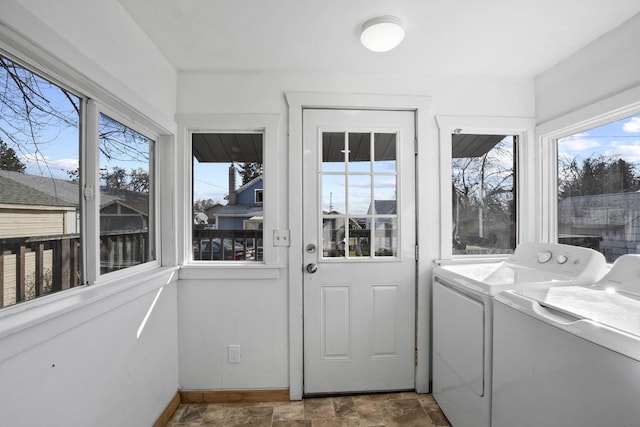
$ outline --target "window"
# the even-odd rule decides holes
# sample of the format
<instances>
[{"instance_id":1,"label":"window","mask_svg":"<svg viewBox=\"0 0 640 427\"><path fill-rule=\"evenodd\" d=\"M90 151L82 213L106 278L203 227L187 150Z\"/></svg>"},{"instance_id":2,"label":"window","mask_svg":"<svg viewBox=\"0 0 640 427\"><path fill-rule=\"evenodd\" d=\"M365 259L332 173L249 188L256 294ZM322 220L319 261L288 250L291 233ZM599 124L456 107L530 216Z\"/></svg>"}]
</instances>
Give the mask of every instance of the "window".
<instances>
[{"instance_id":1,"label":"window","mask_svg":"<svg viewBox=\"0 0 640 427\"><path fill-rule=\"evenodd\" d=\"M456 133L452 135L452 219L453 227L452 244L453 254L505 254L512 253L516 244L516 196L515 192L516 174L516 145L517 137L508 135L480 135Z\"/></svg>"},{"instance_id":2,"label":"window","mask_svg":"<svg viewBox=\"0 0 640 427\"><path fill-rule=\"evenodd\" d=\"M84 281L80 258L82 254L80 224L82 215L78 183L80 159L80 112L82 103L79 97L10 60L0 56L0 308L77 286Z\"/></svg>"},{"instance_id":3,"label":"window","mask_svg":"<svg viewBox=\"0 0 640 427\"><path fill-rule=\"evenodd\" d=\"M640 160L640 114L587 130L559 139L557 144L558 174L558 241L562 243L591 248L603 253L610 263L621 255L629 253L640 253L640 172L637 165Z\"/></svg>"},{"instance_id":4,"label":"window","mask_svg":"<svg viewBox=\"0 0 640 427\"><path fill-rule=\"evenodd\" d=\"M192 138L192 165L193 235L192 258L197 261L263 261L264 184L263 173L263 133L193 133Z\"/></svg>"},{"instance_id":5,"label":"window","mask_svg":"<svg viewBox=\"0 0 640 427\"><path fill-rule=\"evenodd\" d=\"M153 141L107 115L98 113L98 104L38 74L8 58L0 56L0 307L5 307L95 281L99 275L155 260L156 254L153 185ZM85 116L99 126L95 135L83 135L88 127L82 120ZM99 212L99 222L92 221L92 212ZM97 251L87 249L100 248L100 256L96 261Z\"/></svg>"},{"instance_id":6,"label":"window","mask_svg":"<svg viewBox=\"0 0 640 427\"><path fill-rule=\"evenodd\" d=\"M153 224L154 214L150 178L152 177L153 141L104 114L100 114L99 121L100 200L100 273L102 274L147 262L155 259Z\"/></svg>"}]
</instances>

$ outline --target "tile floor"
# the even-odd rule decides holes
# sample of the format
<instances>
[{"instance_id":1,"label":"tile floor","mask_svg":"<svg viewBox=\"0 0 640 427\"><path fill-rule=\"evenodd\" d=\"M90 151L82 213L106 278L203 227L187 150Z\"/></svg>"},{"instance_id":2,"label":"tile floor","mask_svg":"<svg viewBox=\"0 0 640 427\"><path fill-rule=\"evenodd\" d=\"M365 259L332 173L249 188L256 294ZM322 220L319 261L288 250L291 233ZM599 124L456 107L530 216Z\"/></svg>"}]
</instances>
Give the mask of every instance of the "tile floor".
<instances>
[{"instance_id":1,"label":"tile floor","mask_svg":"<svg viewBox=\"0 0 640 427\"><path fill-rule=\"evenodd\" d=\"M286 402L196 404L181 404L167 425L169 427L233 426L314 427L344 427L367 426L371 427L412 426L424 426L451 427L435 401L431 394L418 394L411 392L316 398L309 398L302 401Z\"/></svg>"}]
</instances>

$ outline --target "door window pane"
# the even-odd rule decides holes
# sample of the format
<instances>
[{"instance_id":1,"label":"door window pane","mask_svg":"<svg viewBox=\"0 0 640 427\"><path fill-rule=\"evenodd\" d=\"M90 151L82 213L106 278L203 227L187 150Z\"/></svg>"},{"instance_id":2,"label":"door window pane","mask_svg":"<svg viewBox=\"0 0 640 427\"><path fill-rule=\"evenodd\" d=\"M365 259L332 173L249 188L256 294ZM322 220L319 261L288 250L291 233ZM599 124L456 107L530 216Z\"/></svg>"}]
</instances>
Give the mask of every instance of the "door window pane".
<instances>
[{"instance_id":1,"label":"door window pane","mask_svg":"<svg viewBox=\"0 0 640 427\"><path fill-rule=\"evenodd\" d=\"M323 223L323 257L328 258L362 259L383 256L397 256L397 186L396 153L397 133L347 132L341 133L324 133L322 138L323 144L323 167L320 178L322 187L320 204ZM373 247L372 234L374 224L383 228L390 225L392 231L375 231L376 247ZM336 148L344 141L345 135L348 141L346 155ZM372 156L372 140L374 145L375 156ZM336 145L329 149L329 141Z\"/></svg>"},{"instance_id":2,"label":"door window pane","mask_svg":"<svg viewBox=\"0 0 640 427\"><path fill-rule=\"evenodd\" d=\"M0 268L0 307L4 307L77 286L83 282L81 267L80 226L81 210L79 184L80 98L10 60L0 55Z\"/></svg>"},{"instance_id":3,"label":"door window pane","mask_svg":"<svg viewBox=\"0 0 640 427\"><path fill-rule=\"evenodd\" d=\"M488 135L454 134L452 138L452 203L453 209L452 216L453 228L452 245L454 254L505 254L512 253L516 245L515 201L515 185L516 167L515 163L516 137L504 135Z\"/></svg>"},{"instance_id":4,"label":"door window pane","mask_svg":"<svg viewBox=\"0 0 640 427\"><path fill-rule=\"evenodd\" d=\"M396 172L396 134L390 133L377 133L374 137L374 144L375 158L374 167L376 172Z\"/></svg>"},{"instance_id":5,"label":"door window pane","mask_svg":"<svg viewBox=\"0 0 640 427\"><path fill-rule=\"evenodd\" d=\"M345 218L341 216L324 216L323 221L322 237L323 241L323 257L330 258L345 257L345 250L346 244L345 235Z\"/></svg>"},{"instance_id":6,"label":"door window pane","mask_svg":"<svg viewBox=\"0 0 640 427\"><path fill-rule=\"evenodd\" d=\"M322 136L322 171L329 172L333 171L337 172L341 172L345 170L346 148L346 136L344 132L325 132Z\"/></svg>"},{"instance_id":7,"label":"door window pane","mask_svg":"<svg viewBox=\"0 0 640 427\"><path fill-rule=\"evenodd\" d=\"M398 233L397 218L393 217L388 218L381 218L376 220L375 227L375 252L377 256L397 256L397 245Z\"/></svg>"},{"instance_id":8,"label":"door window pane","mask_svg":"<svg viewBox=\"0 0 640 427\"><path fill-rule=\"evenodd\" d=\"M334 213L332 212L344 213L346 205L345 180L345 175L322 175L322 209L324 213Z\"/></svg>"},{"instance_id":9,"label":"door window pane","mask_svg":"<svg viewBox=\"0 0 640 427\"><path fill-rule=\"evenodd\" d=\"M349 172L370 172L371 168L371 134L367 133L349 133L348 139L349 143L348 146Z\"/></svg>"},{"instance_id":10,"label":"door window pane","mask_svg":"<svg viewBox=\"0 0 640 427\"><path fill-rule=\"evenodd\" d=\"M558 241L562 243L591 248L603 252L608 262L612 262L623 254L640 253L640 175L638 168L640 157L640 114L565 137L558 141Z\"/></svg>"},{"instance_id":11,"label":"door window pane","mask_svg":"<svg viewBox=\"0 0 640 427\"><path fill-rule=\"evenodd\" d=\"M263 133L197 133L192 136L193 173L192 178L193 222L193 246L192 251L193 261L263 261L263 242L264 204L270 195L264 191L263 170Z\"/></svg>"},{"instance_id":12,"label":"door window pane","mask_svg":"<svg viewBox=\"0 0 640 427\"><path fill-rule=\"evenodd\" d=\"M351 218L349 224L349 257L369 257L371 253L370 247L371 241L370 219L366 217L362 218Z\"/></svg>"},{"instance_id":13,"label":"door window pane","mask_svg":"<svg viewBox=\"0 0 640 427\"><path fill-rule=\"evenodd\" d=\"M371 177L368 175L364 176L356 175L349 175L348 190L348 197L349 215L358 215L370 213L371 207Z\"/></svg>"},{"instance_id":14,"label":"door window pane","mask_svg":"<svg viewBox=\"0 0 640 427\"><path fill-rule=\"evenodd\" d=\"M101 113L99 120L100 180L100 272L102 274L155 260L155 246L153 229L152 166L153 141L139 133Z\"/></svg>"}]
</instances>

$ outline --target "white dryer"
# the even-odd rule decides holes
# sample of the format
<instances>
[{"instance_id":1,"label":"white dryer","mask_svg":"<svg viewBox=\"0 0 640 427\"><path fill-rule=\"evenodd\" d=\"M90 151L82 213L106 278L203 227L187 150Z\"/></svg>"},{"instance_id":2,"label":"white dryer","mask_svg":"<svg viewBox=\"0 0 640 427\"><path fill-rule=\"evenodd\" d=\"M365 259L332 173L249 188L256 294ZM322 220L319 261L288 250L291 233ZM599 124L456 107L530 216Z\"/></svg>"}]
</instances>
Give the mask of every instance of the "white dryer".
<instances>
[{"instance_id":1,"label":"white dryer","mask_svg":"<svg viewBox=\"0 0 640 427\"><path fill-rule=\"evenodd\" d=\"M605 258L600 253L589 249L565 245L526 242L518 245L513 255L501 262L441 265L435 268L433 277L432 320L433 343L432 388L434 397L453 427L489 427L491 423L492 332L493 324L492 306L495 295L504 290L545 288L551 286L572 285L592 282L602 277L606 268Z\"/></svg>"},{"instance_id":2,"label":"white dryer","mask_svg":"<svg viewBox=\"0 0 640 427\"><path fill-rule=\"evenodd\" d=\"M492 427L524 427L545 426L580 427L628 427L640 425L640 255L624 255L616 260L610 271L599 281L591 285L531 290L509 291L498 295L495 305Z\"/></svg>"}]
</instances>

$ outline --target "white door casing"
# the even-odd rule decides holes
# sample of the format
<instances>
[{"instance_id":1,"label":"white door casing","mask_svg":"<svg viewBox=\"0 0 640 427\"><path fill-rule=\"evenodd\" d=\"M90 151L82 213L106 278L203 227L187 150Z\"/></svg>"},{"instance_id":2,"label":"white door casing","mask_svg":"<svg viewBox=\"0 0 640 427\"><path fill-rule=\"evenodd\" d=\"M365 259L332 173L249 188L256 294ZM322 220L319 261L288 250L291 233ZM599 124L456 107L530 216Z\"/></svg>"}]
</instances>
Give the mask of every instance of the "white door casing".
<instances>
[{"instance_id":1,"label":"white door casing","mask_svg":"<svg viewBox=\"0 0 640 427\"><path fill-rule=\"evenodd\" d=\"M410 111L380 111L304 109L303 114L303 179L304 343L304 394L398 390L413 389L415 385L415 323L416 265L414 123L414 113Z\"/></svg>"}]
</instances>

